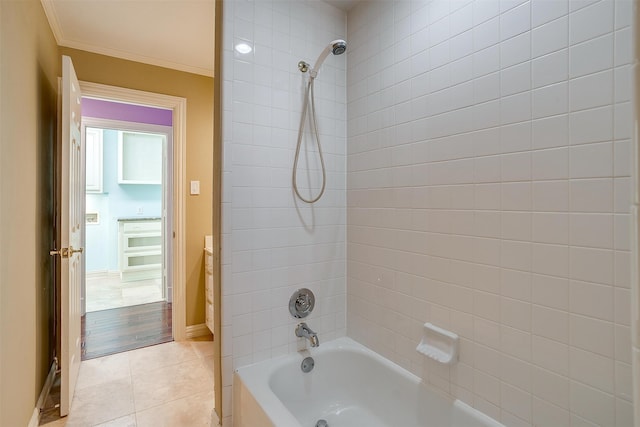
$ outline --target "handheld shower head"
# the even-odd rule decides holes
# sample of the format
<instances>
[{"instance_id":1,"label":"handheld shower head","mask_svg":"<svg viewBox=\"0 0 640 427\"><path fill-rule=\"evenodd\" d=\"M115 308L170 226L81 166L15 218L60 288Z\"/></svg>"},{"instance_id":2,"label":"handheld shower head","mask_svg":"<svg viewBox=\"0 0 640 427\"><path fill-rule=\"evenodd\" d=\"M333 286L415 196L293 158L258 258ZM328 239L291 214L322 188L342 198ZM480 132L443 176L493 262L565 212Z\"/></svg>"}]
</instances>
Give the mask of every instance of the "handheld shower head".
<instances>
[{"instance_id":1,"label":"handheld shower head","mask_svg":"<svg viewBox=\"0 0 640 427\"><path fill-rule=\"evenodd\" d=\"M322 51L310 72L311 77L315 78L321 65L329 54L329 53L333 53L335 55L339 55L343 54L346 50L347 45L345 41L341 39L337 39L329 43L326 48Z\"/></svg>"},{"instance_id":2,"label":"handheld shower head","mask_svg":"<svg viewBox=\"0 0 640 427\"><path fill-rule=\"evenodd\" d=\"M338 55L343 54L346 50L346 46L347 48L346 42L343 40L336 40L331 43L332 48L332 52L334 55Z\"/></svg>"}]
</instances>

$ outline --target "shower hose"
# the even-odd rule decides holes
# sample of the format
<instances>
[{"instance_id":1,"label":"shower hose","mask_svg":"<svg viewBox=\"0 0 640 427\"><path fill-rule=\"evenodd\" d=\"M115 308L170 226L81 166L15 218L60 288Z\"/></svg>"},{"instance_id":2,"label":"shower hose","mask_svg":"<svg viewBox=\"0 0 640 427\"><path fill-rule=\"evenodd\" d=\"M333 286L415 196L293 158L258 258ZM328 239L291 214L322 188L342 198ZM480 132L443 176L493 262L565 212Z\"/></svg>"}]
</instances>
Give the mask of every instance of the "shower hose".
<instances>
[{"instance_id":1,"label":"shower hose","mask_svg":"<svg viewBox=\"0 0 640 427\"><path fill-rule=\"evenodd\" d=\"M326 172L321 145L318 131L314 97L314 83L315 77L311 76L306 88L298 135L292 178L293 188L296 194L303 202L311 204L319 200L322 196L325 190L326 184ZM309 115L309 120L312 131L312 139L314 135L317 146L322 170L322 185L319 193L316 197L308 199L301 195L297 183L297 173L299 157L304 131L304 126L308 110L310 110Z\"/></svg>"}]
</instances>

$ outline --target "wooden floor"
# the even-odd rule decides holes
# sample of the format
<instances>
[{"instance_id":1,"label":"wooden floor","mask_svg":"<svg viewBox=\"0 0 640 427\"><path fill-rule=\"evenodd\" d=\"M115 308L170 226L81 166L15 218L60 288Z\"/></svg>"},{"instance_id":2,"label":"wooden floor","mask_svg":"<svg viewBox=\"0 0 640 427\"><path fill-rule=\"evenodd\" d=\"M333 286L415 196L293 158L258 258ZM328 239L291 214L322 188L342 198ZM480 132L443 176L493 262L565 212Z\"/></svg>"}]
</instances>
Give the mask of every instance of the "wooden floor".
<instances>
[{"instance_id":1,"label":"wooden floor","mask_svg":"<svg viewBox=\"0 0 640 427\"><path fill-rule=\"evenodd\" d=\"M82 360L86 360L157 344L172 341L172 309L170 303L162 301L153 303L86 313L82 320Z\"/></svg>"}]
</instances>

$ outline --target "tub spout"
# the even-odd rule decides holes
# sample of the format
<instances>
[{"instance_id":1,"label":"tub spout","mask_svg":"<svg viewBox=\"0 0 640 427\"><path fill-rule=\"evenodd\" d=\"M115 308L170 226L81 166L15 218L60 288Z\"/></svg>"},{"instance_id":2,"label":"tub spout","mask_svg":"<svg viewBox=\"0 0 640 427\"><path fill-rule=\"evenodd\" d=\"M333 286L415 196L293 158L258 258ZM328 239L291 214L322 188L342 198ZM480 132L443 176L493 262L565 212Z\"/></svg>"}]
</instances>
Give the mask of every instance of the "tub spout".
<instances>
[{"instance_id":1,"label":"tub spout","mask_svg":"<svg viewBox=\"0 0 640 427\"><path fill-rule=\"evenodd\" d=\"M309 328L307 324L303 322L303 323L298 324L295 330L295 336L300 337L307 338L310 342L312 347L319 347L319 340L317 335L314 331Z\"/></svg>"}]
</instances>

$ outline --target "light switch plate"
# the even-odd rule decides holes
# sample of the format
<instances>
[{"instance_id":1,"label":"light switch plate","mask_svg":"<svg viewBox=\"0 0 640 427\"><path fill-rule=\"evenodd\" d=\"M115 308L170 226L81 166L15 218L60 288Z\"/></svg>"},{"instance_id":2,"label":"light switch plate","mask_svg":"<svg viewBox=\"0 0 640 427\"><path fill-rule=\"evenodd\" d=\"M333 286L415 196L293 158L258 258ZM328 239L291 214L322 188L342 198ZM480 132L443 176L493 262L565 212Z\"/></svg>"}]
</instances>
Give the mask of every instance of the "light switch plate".
<instances>
[{"instance_id":1,"label":"light switch plate","mask_svg":"<svg viewBox=\"0 0 640 427\"><path fill-rule=\"evenodd\" d=\"M193 195L199 195L200 193L200 182L198 181L191 181L190 184L190 194Z\"/></svg>"}]
</instances>

